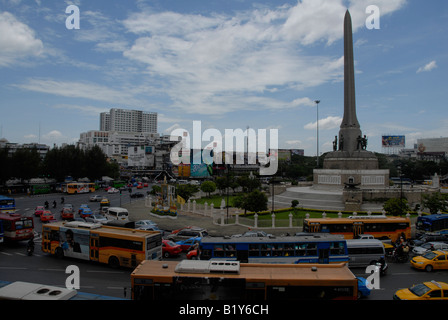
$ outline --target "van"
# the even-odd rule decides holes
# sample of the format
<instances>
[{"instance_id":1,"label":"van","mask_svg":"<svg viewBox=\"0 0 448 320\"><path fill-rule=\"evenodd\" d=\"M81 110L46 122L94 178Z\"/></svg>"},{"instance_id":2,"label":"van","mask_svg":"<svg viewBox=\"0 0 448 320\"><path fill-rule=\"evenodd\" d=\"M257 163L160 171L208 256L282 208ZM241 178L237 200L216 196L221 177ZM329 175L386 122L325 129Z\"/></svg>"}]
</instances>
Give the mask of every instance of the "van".
<instances>
[{"instance_id":1,"label":"van","mask_svg":"<svg viewBox=\"0 0 448 320\"><path fill-rule=\"evenodd\" d=\"M349 258L348 267L366 267L380 260L381 257L385 257L385 249L383 244L380 240L374 239L346 239Z\"/></svg>"},{"instance_id":2,"label":"van","mask_svg":"<svg viewBox=\"0 0 448 320\"><path fill-rule=\"evenodd\" d=\"M129 219L129 214L127 209L118 207L110 207L105 215L107 219L114 220L121 220L128 221Z\"/></svg>"}]
</instances>

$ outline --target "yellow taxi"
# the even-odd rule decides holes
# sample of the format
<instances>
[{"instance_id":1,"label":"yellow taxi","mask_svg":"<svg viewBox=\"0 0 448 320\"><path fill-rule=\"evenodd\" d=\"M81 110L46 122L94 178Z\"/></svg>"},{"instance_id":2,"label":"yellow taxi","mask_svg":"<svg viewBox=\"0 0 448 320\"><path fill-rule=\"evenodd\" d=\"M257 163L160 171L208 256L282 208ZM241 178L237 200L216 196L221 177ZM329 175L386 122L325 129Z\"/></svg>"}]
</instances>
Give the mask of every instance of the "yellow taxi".
<instances>
[{"instance_id":1,"label":"yellow taxi","mask_svg":"<svg viewBox=\"0 0 448 320\"><path fill-rule=\"evenodd\" d=\"M108 198L105 197L104 196L100 202L100 207L106 206L110 206L110 202Z\"/></svg>"},{"instance_id":2,"label":"yellow taxi","mask_svg":"<svg viewBox=\"0 0 448 320\"><path fill-rule=\"evenodd\" d=\"M411 266L417 269L425 270L430 272L434 269L448 269L448 256L447 258L448 252L441 250L437 250L435 251L431 251L421 256L416 256L411 259Z\"/></svg>"},{"instance_id":3,"label":"yellow taxi","mask_svg":"<svg viewBox=\"0 0 448 320\"><path fill-rule=\"evenodd\" d=\"M437 282L433 280L433 281L423 283L412 286L412 288L397 290L393 297L394 300L448 300L448 284L444 282Z\"/></svg>"}]
</instances>

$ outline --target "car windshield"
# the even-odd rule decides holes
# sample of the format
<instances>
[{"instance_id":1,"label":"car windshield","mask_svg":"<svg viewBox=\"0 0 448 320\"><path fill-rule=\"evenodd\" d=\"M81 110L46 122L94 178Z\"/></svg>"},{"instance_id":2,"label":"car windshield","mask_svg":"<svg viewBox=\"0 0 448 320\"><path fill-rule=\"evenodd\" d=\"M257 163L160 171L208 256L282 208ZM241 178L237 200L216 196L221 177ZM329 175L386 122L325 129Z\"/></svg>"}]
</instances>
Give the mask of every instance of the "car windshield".
<instances>
[{"instance_id":1,"label":"car windshield","mask_svg":"<svg viewBox=\"0 0 448 320\"><path fill-rule=\"evenodd\" d=\"M437 254L433 252L429 252L425 254L422 257L427 259L430 260L434 259L437 255Z\"/></svg>"},{"instance_id":2,"label":"car windshield","mask_svg":"<svg viewBox=\"0 0 448 320\"><path fill-rule=\"evenodd\" d=\"M168 246L173 247L178 245L178 244L170 240L166 242Z\"/></svg>"},{"instance_id":3,"label":"car windshield","mask_svg":"<svg viewBox=\"0 0 448 320\"><path fill-rule=\"evenodd\" d=\"M430 288L423 284L419 284L414 286L409 289L412 293L418 296L422 296L431 290Z\"/></svg>"},{"instance_id":4,"label":"car windshield","mask_svg":"<svg viewBox=\"0 0 448 320\"><path fill-rule=\"evenodd\" d=\"M431 248L432 244L430 243L426 243L424 244L420 247L427 249Z\"/></svg>"}]
</instances>

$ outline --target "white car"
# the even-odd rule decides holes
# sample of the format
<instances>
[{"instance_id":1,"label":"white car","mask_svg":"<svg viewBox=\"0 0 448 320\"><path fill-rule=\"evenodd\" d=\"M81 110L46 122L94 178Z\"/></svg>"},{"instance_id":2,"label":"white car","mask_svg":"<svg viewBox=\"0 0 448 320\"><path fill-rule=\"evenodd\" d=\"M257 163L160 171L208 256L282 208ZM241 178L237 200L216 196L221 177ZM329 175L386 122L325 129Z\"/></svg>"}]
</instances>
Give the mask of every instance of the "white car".
<instances>
[{"instance_id":1,"label":"white car","mask_svg":"<svg viewBox=\"0 0 448 320\"><path fill-rule=\"evenodd\" d=\"M111 194L112 193L117 193L120 191L118 189L114 188L110 188L107 192Z\"/></svg>"},{"instance_id":2,"label":"white car","mask_svg":"<svg viewBox=\"0 0 448 320\"><path fill-rule=\"evenodd\" d=\"M92 217L88 217L84 219L88 222L98 223L102 223L103 224L108 222L108 219L102 215L100 214L94 214L90 216Z\"/></svg>"},{"instance_id":3,"label":"white car","mask_svg":"<svg viewBox=\"0 0 448 320\"><path fill-rule=\"evenodd\" d=\"M441 250L448 250L448 244L441 242L427 242L420 246L414 248L412 251L415 255L422 255L430 251Z\"/></svg>"},{"instance_id":4,"label":"white car","mask_svg":"<svg viewBox=\"0 0 448 320\"><path fill-rule=\"evenodd\" d=\"M136 221L135 224L136 228L138 228L148 226L157 226L157 224L150 220L138 220L140 221Z\"/></svg>"}]
</instances>

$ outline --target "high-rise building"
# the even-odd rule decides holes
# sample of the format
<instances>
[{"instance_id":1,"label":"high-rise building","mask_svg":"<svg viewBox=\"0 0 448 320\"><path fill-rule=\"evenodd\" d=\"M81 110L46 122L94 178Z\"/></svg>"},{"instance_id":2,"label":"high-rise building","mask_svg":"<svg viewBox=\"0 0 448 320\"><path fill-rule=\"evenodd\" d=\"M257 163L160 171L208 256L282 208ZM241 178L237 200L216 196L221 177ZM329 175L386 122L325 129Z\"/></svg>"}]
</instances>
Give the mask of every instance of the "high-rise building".
<instances>
[{"instance_id":1,"label":"high-rise building","mask_svg":"<svg viewBox=\"0 0 448 320\"><path fill-rule=\"evenodd\" d=\"M157 133L157 113L153 112L146 112L138 110L133 110L112 108L109 112L104 112L100 114L100 131L134 132L151 133Z\"/></svg>"}]
</instances>

